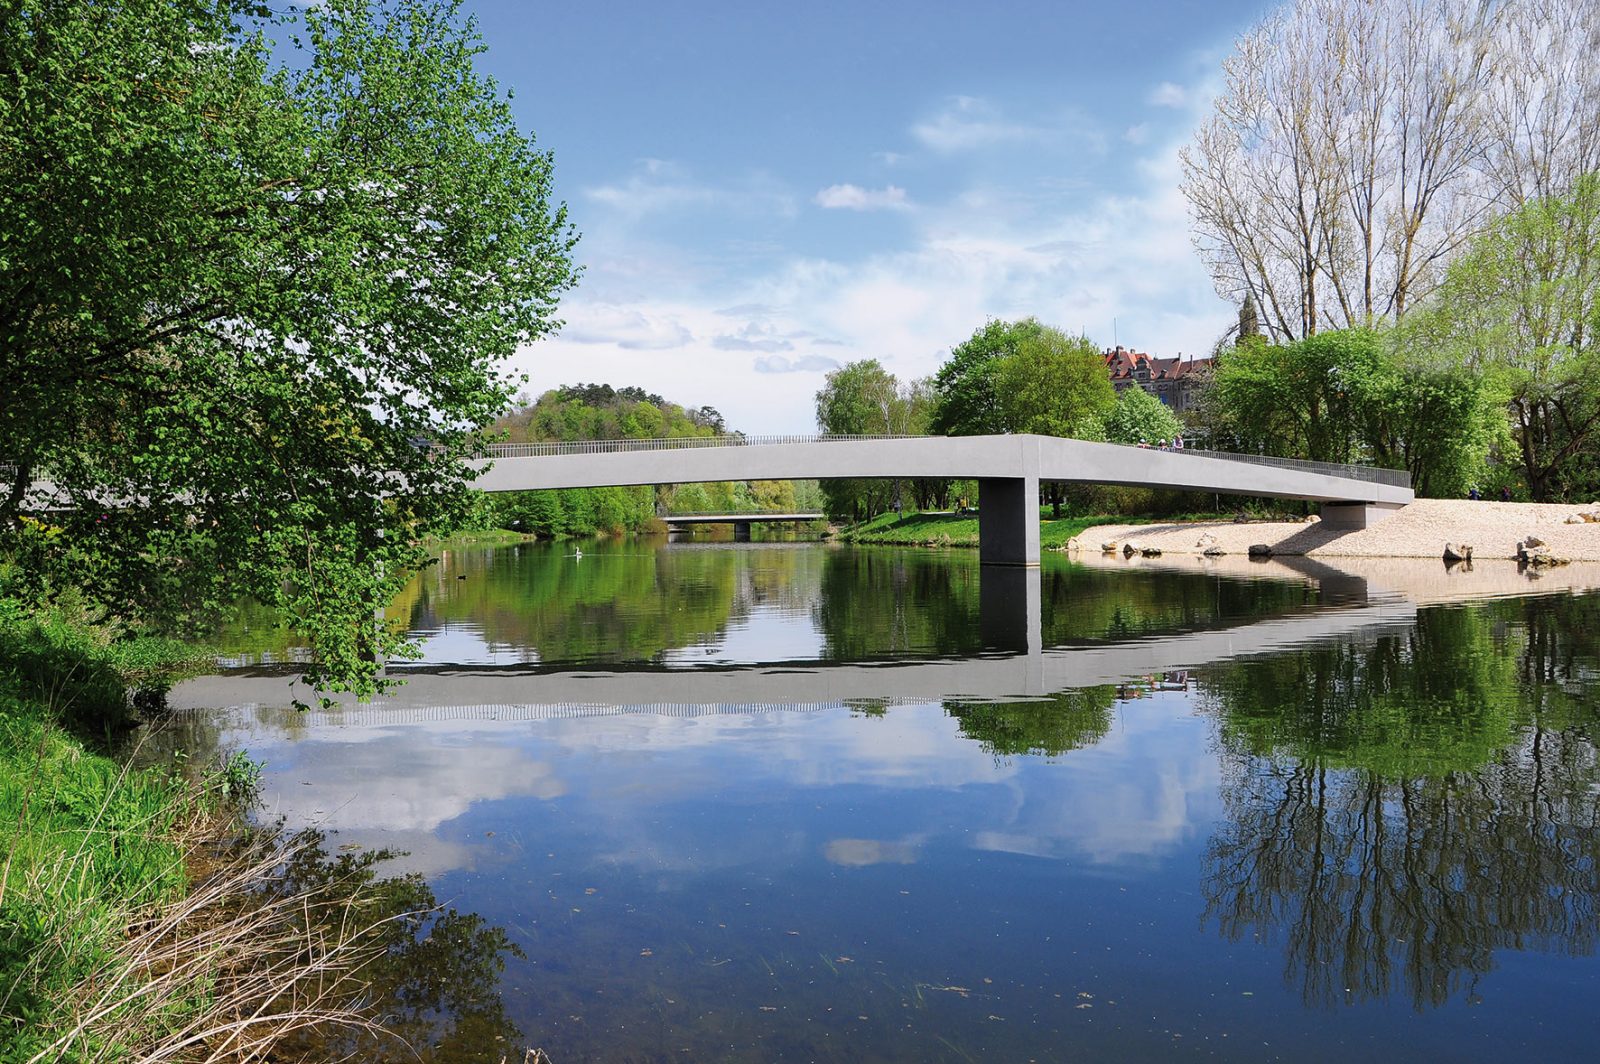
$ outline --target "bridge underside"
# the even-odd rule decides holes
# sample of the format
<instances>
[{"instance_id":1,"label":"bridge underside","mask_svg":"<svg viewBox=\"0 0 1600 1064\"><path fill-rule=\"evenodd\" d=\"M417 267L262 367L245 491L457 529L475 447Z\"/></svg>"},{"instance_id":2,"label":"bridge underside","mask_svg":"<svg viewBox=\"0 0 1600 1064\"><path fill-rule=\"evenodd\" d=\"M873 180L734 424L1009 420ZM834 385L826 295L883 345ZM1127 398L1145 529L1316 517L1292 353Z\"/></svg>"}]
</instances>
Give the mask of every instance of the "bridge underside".
<instances>
[{"instance_id":1,"label":"bridge underside","mask_svg":"<svg viewBox=\"0 0 1600 1064\"><path fill-rule=\"evenodd\" d=\"M987 565L1037 565L1040 557L1038 513L1040 482L1097 483L1320 502L1330 527L1361 528L1392 513L1415 497L1409 488L1322 472L1206 456L1032 435L1007 435L835 441L626 450L494 459L476 483L481 490L496 491L749 480L955 478L979 481L980 559Z\"/></svg>"}]
</instances>

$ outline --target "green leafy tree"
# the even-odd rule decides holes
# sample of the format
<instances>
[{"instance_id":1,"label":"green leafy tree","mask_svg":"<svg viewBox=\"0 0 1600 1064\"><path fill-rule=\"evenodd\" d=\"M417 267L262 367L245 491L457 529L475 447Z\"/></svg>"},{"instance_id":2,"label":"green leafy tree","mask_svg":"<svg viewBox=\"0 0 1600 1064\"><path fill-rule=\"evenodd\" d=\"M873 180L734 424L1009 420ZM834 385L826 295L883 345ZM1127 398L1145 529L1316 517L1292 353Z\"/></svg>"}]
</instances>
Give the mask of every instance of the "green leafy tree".
<instances>
[{"instance_id":1,"label":"green leafy tree","mask_svg":"<svg viewBox=\"0 0 1600 1064\"><path fill-rule=\"evenodd\" d=\"M853 435L913 435L926 431L932 405L929 386L923 380L904 386L877 361L868 359L854 362L828 374L823 388L816 395L817 424L823 433ZM820 482L829 515L860 520L906 503L902 481L825 480Z\"/></svg>"},{"instance_id":2,"label":"green leafy tree","mask_svg":"<svg viewBox=\"0 0 1600 1064\"><path fill-rule=\"evenodd\" d=\"M1013 322L991 320L974 332L970 338L953 349L931 381L935 399L930 417L930 431L945 435L976 435L1003 432L993 374L997 361L1016 353L1021 342L1041 335L1046 328L1033 318Z\"/></svg>"},{"instance_id":3,"label":"green leafy tree","mask_svg":"<svg viewBox=\"0 0 1600 1064\"><path fill-rule=\"evenodd\" d=\"M498 419L492 428L511 442L571 442L598 440L711 437L724 434L723 419L711 406L690 410L638 387L580 383L552 389ZM574 489L562 492L514 492L495 496L490 505L493 524L546 537L584 536L645 530L655 525L657 510L684 512L727 508L734 485L708 485L695 487L695 501L684 502L686 486ZM713 495L722 501L720 505L709 500Z\"/></svg>"},{"instance_id":4,"label":"green leafy tree","mask_svg":"<svg viewBox=\"0 0 1600 1064\"><path fill-rule=\"evenodd\" d=\"M1117 401L1100 350L1085 337L1069 337L1057 329L1043 327L1018 341L1015 352L995 361L992 368L995 397L1004 431L1097 440L1104 439L1104 423Z\"/></svg>"},{"instance_id":5,"label":"green leafy tree","mask_svg":"<svg viewBox=\"0 0 1600 1064\"><path fill-rule=\"evenodd\" d=\"M1490 456L1514 453L1504 394L1496 379L1464 371L1458 367L1441 367L1407 359L1391 350L1389 370L1373 389L1367 419L1366 438L1372 460L1379 465L1409 470L1416 493L1428 497L1459 497L1492 479Z\"/></svg>"},{"instance_id":6,"label":"green leafy tree","mask_svg":"<svg viewBox=\"0 0 1600 1064\"><path fill-rule=\"evenodd\" d=\"M1370 411L1368 401L1385 369L1378 335L1372 330L1352 329L1321 333L1287 345L1244 344L1222 358L1213 382L1224 417L1223 429L1243 450L1329 462L1351 462L1360 458L1365 418Z\"/></svg>"},{"instance_id":7,"label":"green leafy tree","mask_svg":"<svg viewBox=\"0 0 1600 1064\"><path fill-rule=\"evenodd\" d=\"M1109 441L1125 444L1153 443L1172 440L1183 431L1183 424L1164 404L1140 387L1130 386L1119 394L1115 408L1106 422L1106 436Z\"/></svg>"},{"instance_id":8,"label":"green leafy tree","mask_svg":"<svg viewBox=\"0 0 1600 1064\"><path fill-rule=\"evenodd\" d=\"M1325 332L1294 343L1271 346L1259 341L1242 345L1220 358L1206 406L1211 436L1247 451L1320 461L1370 463L1410 471L1415 489L1422 495L1457 496L1486 477L1489 456L1504 436L1503 392L1494 379L1444 364L1423 352L1411 325L1398 330L1349 329Z\"/></svg>"},{"instance_id":9,"label":"green leafy tree","mask_svg":"<svg viewBox=\"0 0 1600 1064\"><path fill-rule=\"evenodd\" d=\"M0 4L0 404L0 447L12 468L0 499L0 550L24 559L37 595L75 585L117 618L175 625L204 620L241 592L276 605L313 640L316 680L371 691L376 662L405 644L372 617L425 559L420 535L449 527L469 508L471 474L465 460L509 397L502 360L553 329L557 296L574 282L572 230L551 197L552 162L515 123L503 93L473 65L484 44L450 2L338 0L306 8L273 33L294 45L281 63L271 54L261 5L233 0L140 4L7 0ZM29 484L43 476L55 484L54 538L34 535Z\"/></svg>"},{"instance_id":10,"label":"green leafy tree","mask_svg":"<svg viewBox=\"0 0 1600 1064\"><path fill-rule=\"evenodd\" d=\"M1600 448L1600 174L1581 178L1567 195L1535 200L1498 221L1451 266L1437 296L1407 326L1412 343L1461 370L1491 378L1507 394L1518 464L1533 499L1586 498L1600 489L1594 455Z\"/></svg>"}]
</instances>

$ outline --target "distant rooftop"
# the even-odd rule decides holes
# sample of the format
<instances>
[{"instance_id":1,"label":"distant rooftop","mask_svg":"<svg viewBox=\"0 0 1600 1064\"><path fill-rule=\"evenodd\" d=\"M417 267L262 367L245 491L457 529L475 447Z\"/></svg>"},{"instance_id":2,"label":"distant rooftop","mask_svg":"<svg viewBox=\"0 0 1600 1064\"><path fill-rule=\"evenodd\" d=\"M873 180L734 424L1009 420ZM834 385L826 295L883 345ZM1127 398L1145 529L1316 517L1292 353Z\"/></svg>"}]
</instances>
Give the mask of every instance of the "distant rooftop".
<instances>
[{"instance_id":1,"label":"distant rooftop","mask_svg":"<svg viewBox=\"0 0 1600 1064\"><path fill-rule=\"evenodd\" d=\"M1176 380L1189 376L1200 370L1211 367L1212 359L1208 357L1186 359L1180 354L1165 358L1119 346L1106 349L1103 353L1112 380L1145 380L1149 381Z\"/></svg>"}]
</instances>

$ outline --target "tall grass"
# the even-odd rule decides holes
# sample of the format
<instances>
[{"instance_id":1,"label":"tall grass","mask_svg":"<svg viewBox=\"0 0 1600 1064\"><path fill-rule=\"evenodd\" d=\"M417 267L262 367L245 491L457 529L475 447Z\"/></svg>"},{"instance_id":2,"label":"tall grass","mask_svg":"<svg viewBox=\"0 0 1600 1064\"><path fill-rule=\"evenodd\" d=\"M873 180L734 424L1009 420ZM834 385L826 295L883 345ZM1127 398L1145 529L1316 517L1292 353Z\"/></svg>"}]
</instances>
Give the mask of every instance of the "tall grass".
<instances>
[{"instance_id":1,"label":"tall grass","mask_svg":"<svg viewBox=\"0 0 1600 1064\"><path fill-rule=\"evenodd\" d=\"M246 828L238 804L253 782L250 765L236 758L208 773L135 768L90 750L83 738L125 724L132 713L128 679L160 685L165 662L184 656L171 646L115 647L68 620L36 619L0 606L0 1064L56 1062L323 1060L362 1055L366 1059L421 1059L434 1032L426 1022L396 1029L394 999L408 995L422 1015L439 1015L439 995L399 986L394 966L435 927L453 944L452 971L429 974L436 984L475 966L492 989L509 942L499 930L439 907L419 879L379 880L372 867L384 854L327 856L318 835ZM499 1012L497 995L492 1003L475 1002L495 1061L518 1034Z\"/></svg>"}]
</instances>

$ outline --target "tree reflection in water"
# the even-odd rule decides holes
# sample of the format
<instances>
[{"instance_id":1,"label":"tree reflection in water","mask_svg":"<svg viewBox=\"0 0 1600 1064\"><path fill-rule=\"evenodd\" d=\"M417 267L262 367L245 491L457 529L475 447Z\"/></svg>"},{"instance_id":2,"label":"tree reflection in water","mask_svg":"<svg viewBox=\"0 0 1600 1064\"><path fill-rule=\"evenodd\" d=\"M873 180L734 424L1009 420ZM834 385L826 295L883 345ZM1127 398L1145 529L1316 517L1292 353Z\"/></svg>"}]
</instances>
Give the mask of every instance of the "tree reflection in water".
<instances>
[{"instance_id":1,"label":"tree reflection in water","mask_svg":"<svg viewBox=\"0 0 1600 1064\"><path fill-rule=\"evenodd\" d=\"M365 1003L380 1028L316 1028L292 1044L276 1046L274 1060L409 1060L424 1063L493 1064L504 1059L523 1060L522 1033L507 1017L500 991L506 956L524 957L502 928L491 926L479 915L441 906L430 887L416 873L386 878L379 875L380 861L392 855L381 851L329 855L322 833L310 829L298 835L291 860L268 889L284 896L331 896L351 899L349 911L340 906L306 907L312 935L333 931L316 925L316 921L354 918L378 928L382 953L362 970Z\"/></svg>"},{"instance_id":2,"label":"tree reflection in water","mask_svg":"<svg viewBox=\"0 0 1600 1064\"><path fill-rule=\"evenodd\" d=\"M1495 951L1509 948L1577 955L1593 953L1600 929L1600 759L1597 755L1600 596L1524 599L1468 608L1425 610L1406 634L1308 649L1205 670L1201 690L1221 724L1226 824L1210 841L1203 865L1204 919L1232 941L1255 936L1285 944L1285 979L1312 1005L1350 1003L1404 993L1418 1010L1474 993L1476 981L1495 966Z\"/></svg>"},{"instance_id":3,"label":"tree reflection in water","mask_svg":"<svg viewBox=\"0 0 1600 1064\"><path fill-rule=\"evenodd\" d=\"M947 715L956 720L963 736L978 741L984 749L998 758L1032 755L1056 756L1091 745L1103 738L1110 728L1113 707L1117 699L1117 688L1107 685L1060 692L1044 699L1003 702L946 701L943 707Z\"/></svg>"}]
</instances>

